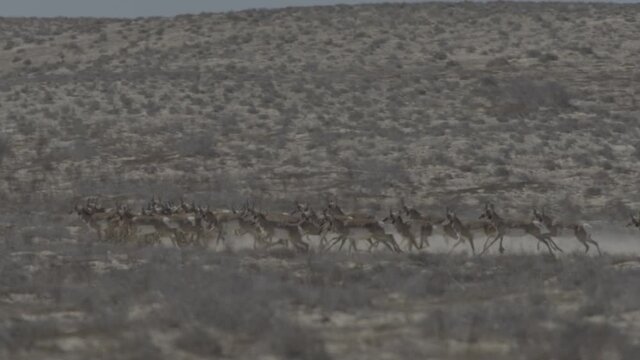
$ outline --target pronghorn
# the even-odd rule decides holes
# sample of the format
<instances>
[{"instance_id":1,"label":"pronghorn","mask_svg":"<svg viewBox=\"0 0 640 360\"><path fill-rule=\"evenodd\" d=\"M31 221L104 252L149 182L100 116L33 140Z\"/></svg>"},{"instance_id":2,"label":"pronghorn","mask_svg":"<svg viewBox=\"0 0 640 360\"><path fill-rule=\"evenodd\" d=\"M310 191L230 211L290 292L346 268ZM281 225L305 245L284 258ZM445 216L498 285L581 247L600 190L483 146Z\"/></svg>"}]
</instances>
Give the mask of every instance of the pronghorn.
<instances>
[{"instance_id":1,"label":"pronghorn","mask_svg":"<svg viewBox=\"0 0 640 360\"><path fill-rule=\"evenodd\" d=\"M571 226L573 228L575 237L585 246L585 253L588 253L589 249L589 243L595 246L599 254L602 255L599 245L596 241L592 239L591 234L586 230L591 226L586 223L578 223Z\"/></svg>"},{"instance_id":2,"label":"pronghorn","mask_svg":"<svg viewBox=\"0 0 640 360\"><path fill-rule=\"evenodd\" d=\"M343 247L346 241L349 241L349 251L357 251L356 240L365 240L370 243L369 251L376 245L380 243L384 244L390 251L397 252L402 252L392 235L386 233L380 223L372 219L356 218L345 216L334 216L327 213L325 208L324 214L331 225L331 230L339 234L328 247L327 250L331 249L334 245L340 242L339 251Z\"/></svg>"},{"instance_id":3,"label":"pronghorn","mask_svg":"<svg viewBox=\"0 0 640 360\"><path fill-rule=\"evenodd\" d=\"M450 253L459 245L467 241L469 242L473 255L475 255L475 248L473 238L473 234L469 226L464 225L458 217L454 211L447 208L446 211L446 218L445 222L441 225L444 233L450 236L452 235L457 241L454 245L449 251Z\"/></svg>"},{"instance_id":4,"label":"pronghorn","mask_svg":"<svg viewBox=\"0 0 640 360\"><path fill-rule=\"evenodd\" d=\"M425 245L430 246L428 239L431 235L432 237L434 231L433 220L425 217L417 210L414 208L410 208L405 205L403 205L401 213L408 217L408 223L418 227L420 236L420 240L419 247L421 250Z\"/></svg>"},{"instance_id":5,"label":"pronghorn","mask_svg":"<svg viewBox=\"0 0 640 360\"><path fill-rule=\"evenodd\" d=\"M404 221L401 215L395 215L391 209L389 211L389 215L383 219L383 222L390 223L394 227L396 231L402 238L407 239L408 243L408 251L412 251L414 247L417 249L421 249L423 244L417 242L414 233L412 232L410 224Z\"/></svg>"},{"instance_id":6,"label":"pronghorn","mask_svg":"<svg viewBox=\"0 0 640 360\"><path fill-rule=\"evenodd\" d=\"M632 226L640 229L640 212L637 218L632 215L630 215L630 222L625 226L630 227Z\"/></svg>"},{"instance_id":7,"label":"pronghorn","mask_svg":"<svg viewBox=\"0 0 640 360\"><path fill-rule=\"evenodd\" d=\"M193 245L204 246L203 240L205 228L202 214L198 212L194 213L179 213L168 215L158 215L166 225L174 230L176 244L180 247L188 245Z\"/></svg>"},{"instance_id":8,"label":"pronghorn","mask_svg":"<svg viewBox=\"0 0 640 360\"><path fill-rule=\"evenodd\" d=\"M286 214L270 214L270 219L264 214L251 209L248 209L256 226L262 231L263 235L262 240L270 244L273 244L273 238L278 230L284 231L288 235L284 238L280 238L275 244L280 243L284 243L285 247L290 241L297 250L306 252L309 250L309 246L302 238L302 232L300 228L301 220L299 220Z\"/></svg>"},{"instance_id":9,"label":"pronghorn","mask_svg":"<svg viewBox=\"0 0 640 360\"><path fill-rule=\"evenodd\" d=\"M117 231L117 226L114 220L117 220L117 213L113 210L107 210L100 208L89 206L83 206L76 204L74 210L87 226L97 232L96 233L99 241L105 241L112 240Z\"/></svg>"},{"instance_id":10,"label":"pronghorn","mask_svg":"<svg viewBox=\"0 0 640 360\"><path fill-rule=\"evenodd\" d=\"M319 244L319 248L322 249L326 246L328 232L330 231L330 224L326 218L321 219L312 208L307 206L292 213L300 213L301 222L300 223L300 228L304 237L306 237L307 241L310 241L310 236L319 236L320 239Z\"/></svg>"},{"instance_id":11,"label":"pronghorn","mask_svg":"<svg viewBox=\"0 0 640 360\"><path fill-rule=\"evenodd\" d=\"M493 204L486 204L484 212L480 215L480 219L486 219L492 223L495 227L497 234L489 244L484 246L481 254L484 254L495 242L499 240L499 252L504 254L503 240L505 235L518 236L530 235L534 237L545 245L552 256L554 256L552 246L562 252L562 251L554 242L548 230L544 225L536 220L535 222L527 221L518 222L514 221L507 221L500 217L496 212Z\"/></svg>"},{"instance_id":12,"label":"pronghorn","mask_svg":"<svg viewBox=\"0 0 640 360\"><path fill-rule=\"evenodd\" d=\"M553 218L545 213L543 208L543 212L538 212L536 208L533 208L533 214L535 219L546 226L549 230L551 236L559 236L562 228L567 227L572 229L575 237L585 248L585 253L589 252L589 243L595 245L600 255L601 255L601 251L597 242L593 240L588 230L591 226L586 223L577 223L566 226L564 226L560 223L556 222Z\"/></svg>"},{"instance_id":13,"label":"pronghorn","mask_svg":"<svg viewBox=\"0 0 640 360\"><path fill-rule=\"evenodd\" d=\"M226 241L229 235L241 236L248 234L254 239L253 245L255 249L258 242L262 240L259 229L256 226L247 209L245 209L238 211L232 208L232 210L225 210L215 211L208 209L204 210L203 217L208 226L208 231L216 230L216 245Z\"/></svg>"},{"instance_id":14,"label":"pronghorn","mask_svg":"<svg viewBox=\"0 0 640 360\"><path fill-rule=\"evenodd\" d=\"M325 209L325 213L330 216L347 216L344 212L337 204L334 200L329 200Z\"/></svg>"},{"instance_id":15,"label":"pronghorn","mask_svg":"<svg viewBox=\"0 0 640 360\"><path fill-rule=\"evenodd\" d=\"M538 212L534 206L533 210L533 214L534 220L544 225L549 232L551 236L559 236L561 232L562 225L556 222L552 217L545 213L544 209L543 207L542 212Z\"/></svg>"},{"instance_id":16,"label":"pronghorn","mask_svg":"<svg viewBox=\"0 0 640 360\"><path fill-rule=\"evenodd\" d=\"M489 240L497 235L497 230L494 224L490 221L486 219L481 219L483 220L469 221L467 225L473 231L471 232L481 231L485 238L484 244L486 245Z\"/></svg>"},{"instance_id":17,"label":"pronghorn","mask_svg":"<svg viewBox=\"0 0 640 360\"><path fill-rule=\"evenodd\" d=\"M152 244L159 243L164 238L169 238L174 245L179 246L179 236L177 233L177 226L171 223L166 216L152 215L136 215L131 212L126 207L120 210L120 217L127 239L132 242L136 242L144 244Z\"/></svg>"}]
</instances>

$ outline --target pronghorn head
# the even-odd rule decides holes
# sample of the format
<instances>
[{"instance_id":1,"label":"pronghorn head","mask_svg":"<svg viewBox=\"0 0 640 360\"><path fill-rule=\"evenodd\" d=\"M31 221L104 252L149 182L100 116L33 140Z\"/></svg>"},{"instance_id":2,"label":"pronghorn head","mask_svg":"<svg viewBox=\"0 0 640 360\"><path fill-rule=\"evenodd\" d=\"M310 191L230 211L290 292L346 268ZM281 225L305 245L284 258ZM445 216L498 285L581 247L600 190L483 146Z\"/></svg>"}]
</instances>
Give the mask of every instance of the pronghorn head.
<instances>
[{"instance_id":1,"label":"pronghorn head","mask_svg":"<svg viewBox=\"0 0 640 360\"><path fill-rule=\"evenodd\" d=\"M496 214L495 208L493 203L486 203L485 205L485 209L484 214L479 218L483 219L492 220L497 217L497 212Z\"/></svg>"},{"instance_id":2,"label":"pronghorn head","mask_svg":"<svg viewBox=\"0 0 640 360\"><path fill-rule=\"evenodd\" d=\"M299 214L304 215L308 210L308 205L306 205L296 200L294 203L295 207L293 211L290 212L291 215Z\"/></svg>"},{"instance_id":3,"label":"pronghorn head","mask_svg":"<svg viewBox=\"0 0 640 360\"><path fill-rule=\"evenodd\" d=\"M89 212L87 208L86 207L76 203L73 209L70 213L74 213L74 212L78 215L82 216L83 215L87 215Z\"/></svg>"},{"instance_id":4,"label":"pronghorn head","mask_svg":"<svg viewBox=\"0 0 640 360\"><path fill-rule=\"evenodd\" d=\"M382 221L386 223L390 223L394 224L396 220L396 218L391 208L390 207L388 216L384 217Z\"/></svg>"},{"instance_id":5,"label":"pronghorn head","mask_svg":"<svg viewBox=\"0 0 640 360\"><path fill-rule=\"evenodd\" d=\"M446 214L446 218L450 221L451 221L456 217L455 212L448 207L446 207L445 210Z\"/></svg>"},{"instance_id":6,"label":"pronghorn head","mask_svg":"<svg viewBox=\"0 0 640 360\"><path fill-rule=\"evenodd\" d=\"M533 216L535 220L539 221L543 221L543 218L544 212L542 213L538 212L537 208L535 206L533 209Z\"/></svg>"}]
</instances>

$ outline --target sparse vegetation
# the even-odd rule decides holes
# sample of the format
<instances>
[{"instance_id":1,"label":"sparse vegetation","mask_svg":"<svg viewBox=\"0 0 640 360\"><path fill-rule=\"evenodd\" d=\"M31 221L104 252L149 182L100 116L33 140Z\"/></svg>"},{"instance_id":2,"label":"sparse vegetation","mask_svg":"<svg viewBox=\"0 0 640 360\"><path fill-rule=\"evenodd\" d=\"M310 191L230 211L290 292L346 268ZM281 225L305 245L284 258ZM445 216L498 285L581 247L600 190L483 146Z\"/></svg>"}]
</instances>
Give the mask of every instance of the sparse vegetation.
<instances>
[{"instance_id":1,"label":"sparse vegetation","mask_svg":"<svg viewBox=\"0 0 640 360\"><path fill-rule=\"evenodd\" d=\"M0 135L0 165L2 164L4 159L10 155L10 151L11 151L9 140L4 136Z\"/></svg>"},{"instance_id":2,"label":"sparse vegetation","mask_svg":"<svg viewBox=\"0 0 640 360\"><path fill-rule=\"evenodd\" d=\"M550 204L561 218L626 221L640 203L636 185L640 170L640 145L637 140L639 76L632 68L639 60L637 5L599 4L468 2L312 7L138 19L2 18L0 29L0 358L23 360L47 358L98 358L117 353L122 358L240 358L327 359L331 358L580 359L636 359L638 352L638 290L632 285L639 275L636 257L561 255L557 260L535 254L475 257L424 253L299 254L291 250L249 251L114 247L93 241L97 236L65 215L80 197L97 194L111 204L126 200L135 206L152 195L197 199L228 209L250 200L287 212L292 198L318 203L329 195L364 213L386 212L403 201L419 203L441 215L444 205L468 212L487 200L498 202L506 215L529 214L531 204Z\"/></svg>"},{"instance_id":3,"label":"sparse vegetation","mask_svg":"<svg viewBox=\"0 0 640 360\"><path fill-rule=\"evenodd\" d=\"M280 358L303 359L349 358L366 354L370 357L408 347L416 354L449 358L458 351L450 345L457 342L468 349L464 359L486 358L509 359L516 355L551 358L585 352L598 359L611 355L627 360L640 349L626 331L638 330L635 315L640 293L628 283L639 275L637 268L616 266L636 260L606 256L597 259L574 255L555 260L536 255L518 255L478 258L459 256L416 254L411 255L361 254L355 257L337 254L286 255L273 262L278 253L248 252L233 253L153 248L131 249L90 243L80 244L52 243L48 245L13 241L10 245L15 252L0 252L2 301L7 311L17 311L22 298L38 316L5 318L0 324L0 356L27 359L54 349L88 357L109 350L125 357L143 353L147 355L177 351L203 357L245 358L271 353ZM380 345L365 348L351 344L353 337L364 337ZM128 347L132 334L148 334L138 346ZM73 339L83 340L71 349L65 346ZM485 346L494 342L504 343L504 347ZM33 269L25 282L26 266ZM410 329L416 336L400 336ZM374 327L369 319L377 319Z\"/></svg>"}]
</instances>

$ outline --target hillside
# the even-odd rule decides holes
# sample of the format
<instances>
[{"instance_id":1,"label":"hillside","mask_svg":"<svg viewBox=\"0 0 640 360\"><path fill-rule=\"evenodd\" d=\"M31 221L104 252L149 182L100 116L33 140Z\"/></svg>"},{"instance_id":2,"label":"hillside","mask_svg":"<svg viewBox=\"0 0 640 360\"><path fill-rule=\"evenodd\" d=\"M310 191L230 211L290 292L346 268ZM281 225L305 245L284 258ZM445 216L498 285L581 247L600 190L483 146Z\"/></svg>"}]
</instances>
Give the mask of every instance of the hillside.
<instances>
[{"instance_id":1,"label":"hillside","mask_svg":"<svg viewBox=\"0 0 640 360\"><path fill-rule=\"evenodd\" d=\"M640 89L640 5L498 3L484 4L459 4L374 5L297 8L140 19L0 18L0 162L0 199L10 210L27 205L67 209L72 200L96 193L112 199L140 200L155 194L176 198L182 195L218 206L238 205L248 197L277 208L297 197L321 204L326 196L335 196L348 208L386 209L401 200L438 212L446 203L471 216L488 199L504 208L523 215L531 205L546 205L561 216L618 219L640 206L637 188L640 171L639 95Z\"/></svg>"}]
</instances>

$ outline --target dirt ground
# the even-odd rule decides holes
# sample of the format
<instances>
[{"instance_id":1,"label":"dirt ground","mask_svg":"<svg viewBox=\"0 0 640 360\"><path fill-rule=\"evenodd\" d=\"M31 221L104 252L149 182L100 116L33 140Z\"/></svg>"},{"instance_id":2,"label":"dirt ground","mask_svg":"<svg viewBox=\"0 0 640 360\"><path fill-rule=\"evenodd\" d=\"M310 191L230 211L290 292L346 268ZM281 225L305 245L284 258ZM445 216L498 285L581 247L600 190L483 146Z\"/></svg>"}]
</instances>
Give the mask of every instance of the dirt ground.
<instances>
[{"instance_id":1,"label":"dirt ground","mask_svg":"<svg viewBox=\"0 0 640 360\"><path fill-rule=\"evenodd\" d=\"M534 237L505 239L506 254L471 255L466 247L449 254L450 243L437 236L430 240L431 247L418 252L395 254L381 248L372 252L318 251L313 245L310 253L300 253L281 247L252 251L250 238L227 239L227 244L200 249L159 246L137 247L99 243L84 227L70 228L71 238L52 239L43 234L27 241L17 236L7 236L0 247L0 359L144 359L148 358L185 359L231 358L282 359L595 359L635 359L640 349L640 288L636 279L640 275L639 234L633 232L593 231L604 253L585 255L575 238L563 237L556 239L565 252L554 258L536 249Z\"/></svg>"}]
</instances>

